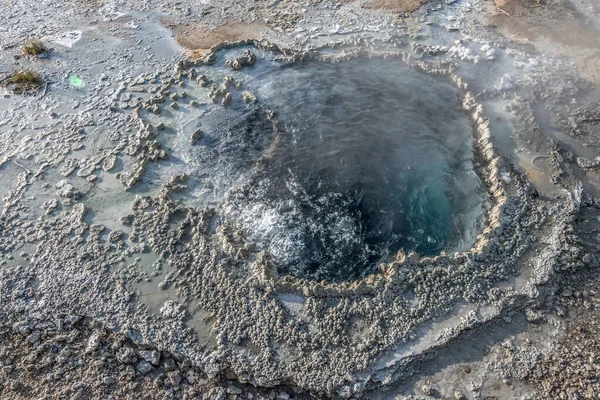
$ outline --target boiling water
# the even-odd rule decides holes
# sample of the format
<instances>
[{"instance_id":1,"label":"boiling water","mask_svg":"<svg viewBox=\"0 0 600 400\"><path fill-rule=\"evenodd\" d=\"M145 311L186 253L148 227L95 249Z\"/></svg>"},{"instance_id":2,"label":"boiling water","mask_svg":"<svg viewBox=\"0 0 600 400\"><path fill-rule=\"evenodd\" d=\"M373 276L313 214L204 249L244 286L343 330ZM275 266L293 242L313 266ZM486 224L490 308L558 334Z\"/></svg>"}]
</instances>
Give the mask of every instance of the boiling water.
<instances>
[{"instance_id":1,"label":"boiling water","mask_svg":"<svg viewBox=\"0 0 600 400\"><path fill-rule=\"evenodd\" d=\"M472 127L460 107L460 96L456 89L444 79L421 73L400 60L362 59L340 63L311 62L277 66L255 74L251 84L262 105L275 111L281 126L278 138L273 140L260 165L240 184L229 190L223 210L226 219L243 228L260 249L268 251L280 274L288 274L315 279L342 280L356 279L374 271L378 262L401 249L431 256L445 251L465 250L473 245L485 209L485 193L474 169Z\"/></svg>"}]
</instances>

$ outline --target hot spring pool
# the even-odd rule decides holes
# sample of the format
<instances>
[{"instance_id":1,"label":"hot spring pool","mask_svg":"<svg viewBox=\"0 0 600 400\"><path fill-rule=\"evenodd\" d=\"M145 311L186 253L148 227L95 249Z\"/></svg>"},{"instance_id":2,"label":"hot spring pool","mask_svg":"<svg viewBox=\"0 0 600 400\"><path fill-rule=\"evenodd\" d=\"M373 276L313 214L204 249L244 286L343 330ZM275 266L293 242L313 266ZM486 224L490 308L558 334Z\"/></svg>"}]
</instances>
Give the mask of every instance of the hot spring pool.
<instances>
[{"instance_id":1,"label":"hot spring pool","mask_svg":"<svg viewBox=\"0 0 600 400\"><path fill-rule=\"evenodd\" d=\"M185 200L197 207L213 206L219 211L217 224L224 223L244 232L247 241L256 244L256 251L266 251L280 275L336 281L353 280L375 272L380 261L391 258L400 250L428 256L470 249L485 222L487 192L476 171L473 128L461 105L461 94L446 78L421 72L398 58L361 58L335 63L322 60L290 63L278 62L273 55L259 51L256 64L238 71L227 70L225 60L244 51L238 48L224 51L213 66L202 67L198 72L209 77L210 85L188 95L201 100L228 75L241 87L229 86L233 101L226 107L209 103L196 109L172 114L180 119L173 151L184 163L174 164L174 172L190 174L194 180L192 197ZM241 93L248 90L258 98L256 105L243 103ZM205 133L190 147L189 133L199 128ZM276 115L270 120L268 110Z\"/></svg>"},{"instance_id":2,"label":"hot spring pool","mask_svg":"<svg viewBox=\"0 0 600 400\"><path fill-rule=\"evenodd\" d=\"M251 84L262 105L274 111L281 126L277 139L265 150L259 167L227 193L223 214L228 220L244 229L249 239L268 252L281 275L289 274L312 279L352 280L374 272L378 262L401 249L427 255L466 250L473 245L484 215L486 200L485 190L475 170L472 126L460 106L460 96L456 88L443 79L417 71L400 60L374 58L339 63L313 62L277 65L253 71ZM243 138L250 133L239 129Z\"/></svg>"}]
</instances>

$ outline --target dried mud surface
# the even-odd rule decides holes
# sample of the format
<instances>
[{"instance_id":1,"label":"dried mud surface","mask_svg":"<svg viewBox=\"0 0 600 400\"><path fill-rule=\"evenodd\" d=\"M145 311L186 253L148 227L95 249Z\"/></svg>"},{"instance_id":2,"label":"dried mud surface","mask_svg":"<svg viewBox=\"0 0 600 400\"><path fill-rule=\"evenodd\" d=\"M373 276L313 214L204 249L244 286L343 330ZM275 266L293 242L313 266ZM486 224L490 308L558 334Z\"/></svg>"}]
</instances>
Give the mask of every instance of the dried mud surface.
<instances>
[{"instance_id":1,"label":"dried mud surface","mask_svg":"<svg viewBox=\"0 0 600 400\"><path fill-rule=\"evenodd\" d=\"M423 2L418 0L371 0L363 6L366 8L381 9L404 13L411 13L419 9Z\"/></svg>"},{"instance_id":2,"label":"dried mud surface","mask_svg":"<svg viewBox=\"0 0 600 400\"><path fill-rule=\"evenodd\" d=\"M192 50L205 50L224 42L234 42L242 40L257 39L261 37L261 31L268 28L255 23L244 23L232 21L227 21L221 25L211 28L205 27L199 24L192 24L178 25L167 20L163 20L162 23L174 32L177 38L177 42L183 47Z\"/></svg>"}]
</instances>

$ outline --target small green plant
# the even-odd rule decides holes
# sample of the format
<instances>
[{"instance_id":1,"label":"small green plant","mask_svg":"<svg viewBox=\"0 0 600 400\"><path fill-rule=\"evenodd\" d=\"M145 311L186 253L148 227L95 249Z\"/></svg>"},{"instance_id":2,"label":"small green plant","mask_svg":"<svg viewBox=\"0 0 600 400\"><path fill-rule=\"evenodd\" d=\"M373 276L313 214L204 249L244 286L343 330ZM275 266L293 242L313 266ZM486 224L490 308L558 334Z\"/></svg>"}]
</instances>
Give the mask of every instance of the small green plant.
<instances>
[{"instance_id":1,"label":"small green plant","mask_svg":"<svg viewBox=\"0 0 600 400\"><path fill-rule=\"evenodd\" d=\"M23 68L25 69L16 70L11 73L5 81L5 85L11 89L14 93L19 94L30 93L34 92L40 88L44 83L42 76L36 71L29 69Z\"/></svg>"},{"instance_id":2,"label":"small green plant","mask_svg":"<svg viewBox=\"0 0 600 400\"><path fill-rule=\"evenodd\" d=\"M47 53L49 49L42 41L38 39L33 38L28 40L23 44L22 48L22 52L27 56L35 57Z\"/></svg>"}]
</instances>

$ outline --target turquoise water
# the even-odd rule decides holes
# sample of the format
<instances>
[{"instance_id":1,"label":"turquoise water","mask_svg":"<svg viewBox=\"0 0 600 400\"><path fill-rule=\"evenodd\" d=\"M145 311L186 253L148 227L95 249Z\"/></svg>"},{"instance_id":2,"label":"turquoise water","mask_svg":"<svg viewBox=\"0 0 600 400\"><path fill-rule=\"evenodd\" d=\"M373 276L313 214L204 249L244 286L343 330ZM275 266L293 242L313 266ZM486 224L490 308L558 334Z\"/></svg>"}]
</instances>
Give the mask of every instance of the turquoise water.
<instances>
[{"instance_id":1,"label":"turquoise water","mask_svg":"<svg viewBox=\"0 0 600 400\"><path fill-rule=\"evenodd\" d=\"M280 137L258 169L242 184L229 192L227 200L227 217L245 229L251 240L270 253L280 273L317 279L346 280L358 278L373 272L380 260L394 256L398 250L415 251L423 255L435 255L443 251L466 250L473 245L484 212L485 194L473 165L473 136L471 124L460 107L459 92L445 80L419 72L399 60L365 59L335 64L318 62L273 66L255 72L251 84L262 105L274 110L281 125Z\"/></svg>"}]
</instances>

